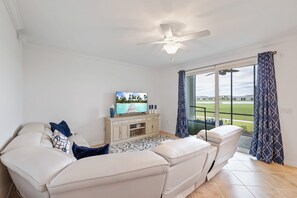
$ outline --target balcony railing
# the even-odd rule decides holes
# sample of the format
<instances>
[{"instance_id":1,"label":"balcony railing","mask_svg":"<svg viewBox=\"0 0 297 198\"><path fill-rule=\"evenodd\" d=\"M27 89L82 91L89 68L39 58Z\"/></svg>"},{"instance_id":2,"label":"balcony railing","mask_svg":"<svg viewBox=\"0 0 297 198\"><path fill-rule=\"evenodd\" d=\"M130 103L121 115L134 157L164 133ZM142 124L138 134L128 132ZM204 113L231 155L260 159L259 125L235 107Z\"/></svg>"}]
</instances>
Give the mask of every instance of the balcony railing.
<instances>
[{"instance_id":1,"label":"balcony railing","mask_svg":"<svg viewBox=\"0 0 297 198\"><path fill-rule=\"evenodd\" d=\"M194 119L189 118L189 133L193 135L197 134L200 130L205 129L209 130L215 127L215 120L214 116L207 116L207 114L215 114L215 112L213 111L207 111L205 107L190 106L191 108L195 108L195 110ZM230 115L230 119L228 118L223 118L219 120L219 126L224 125L224 121L230 121L228 124L236 125L242 127L244 130L243 135L247 136L251 136L253 133L253 125L254 125L253 121L247 120L238 120L234 119L234 116L237 116L254 117L254 114L240 113L219 112L219 114L228 115ZM203 116L199 116L198 115L199 113L203 113ZM202 109L204 110L199 110L198 108ZM197 118L202 117L202 119Z\"/></svg>"}]
</instances>

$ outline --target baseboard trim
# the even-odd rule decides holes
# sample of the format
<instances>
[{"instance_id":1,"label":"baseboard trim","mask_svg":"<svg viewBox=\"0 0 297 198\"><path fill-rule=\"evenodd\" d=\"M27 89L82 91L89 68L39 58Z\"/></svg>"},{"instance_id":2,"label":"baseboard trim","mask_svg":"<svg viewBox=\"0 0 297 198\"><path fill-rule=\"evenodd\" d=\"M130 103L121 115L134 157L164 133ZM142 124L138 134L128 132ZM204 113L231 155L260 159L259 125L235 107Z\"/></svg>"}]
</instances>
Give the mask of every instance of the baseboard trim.
<instances>
[{"instance_id":1,"label":"baseboard trim","mask_svg":"<svg viewBox=\"0 0 297 198\"><path fill-rule=\"evenodd\" d=\"M176 136L175 135L175 134L165 131L161 131L163 130L159 131L160 134L164 134L171 137L176 138L180 138Z\"/></svg>"},{"instance_id":2,"label":"baseboard trim","mask_svg":"<svg viewBox=\"0 0 297 198\"><path fill-rule=\"evenodd\" d=\"M101 141L93 141L88 144L91 146L91 147L101 145L105 145L105 143Z\"/></svg>"},{"instance_id":3,"label":"baseboard trim","mask_svg":"<svg viewBox=\"0 0 297 198\"><path fill-rule=\"evenodd\" d=\"M297 166L297 162L294 162L285 160L284 163L286 166L290 166L296 168Z\"/></svg>"}]
</instances>

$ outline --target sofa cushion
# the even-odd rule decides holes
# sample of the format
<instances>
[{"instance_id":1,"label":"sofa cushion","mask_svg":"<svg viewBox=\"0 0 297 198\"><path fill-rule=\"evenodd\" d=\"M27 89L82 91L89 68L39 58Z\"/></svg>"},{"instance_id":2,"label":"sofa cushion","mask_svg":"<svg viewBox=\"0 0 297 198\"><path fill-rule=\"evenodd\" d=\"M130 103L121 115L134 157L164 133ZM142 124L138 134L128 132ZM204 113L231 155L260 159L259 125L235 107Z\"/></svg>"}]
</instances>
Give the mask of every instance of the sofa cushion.
<instances>
[{"instance_id":1,"label":"sofa cushion","mask_svg":"<svg viewBox=\"0 0 297 198\"><path fill-rule=\"evenodd\" d=\"M210 144L204 141L191 136L182 139L178 139L173 141L166 142L154 148L153 151L158 154L165 158L170 164L172 166L179 163L189 159L197 155L202 152L207 152L207 150L210 146Z\"/></svg>"},{"instance_id":2,"label":"sofa cushion","mask_svg":"<svg viewBox=\"0 0 297 198\"><path fill-rule=\"evenodd\" d=\"M53 146L51 137L44 133L43 132L40 142L40 146L51 148L53 148Z\"/></svg>"},{"instance_id":3,"label":"sofa cushion","mask_svg":"<svg viewBox=\"0 0 297 198\"><path fill-rule=\"evenodd\" d=\"M74 160L72 158L62 154L62 153L58 152L53 149L42 147L28 146L30 147L25 147L18 149L13 150L5 153L1 158L2 163L9 169L15 172L24 178L28 181L37 189L41 191L44 189L46 183L50 182L57 174L69 164L76 160Z\"/></svg>"},{"instance_id":4,"label":"sofa cushion","mask_svg":"<svg viewBox=\"0 0 297 198\"><path fill-rule=\"evenodd\" d=\"M80 159L87 157L93 156L100 155L108 154L109 152L109 144L107 144L101 147L96 148L92 148L83 146L79 146L74 143L76 142L73 142L72 149L73 153L75 158L79 160Z\"/></svg>"},{"instance_id":5,"label":"sofa cushion","mask_svg":"<svg viewBox=\"0 0 297 198\"><path fill-rule=\"evenodd\" d=\"M47 185L50 191L55 189L64 191L68 190L73 189L73 186L77 186L77 188L84 188L98 185L102 185L114 183L118 183L122 181L128 181L126 180L141 178L152 175L165 174L167 171L168 163L165 159L151 151L145 150L147 151L128 152L104 155L90 157L78 160L67 167L62 171Z\"/></svg>"},{"instance_id":6,"label":"sofa cushion","mask_svg":"<svg viewBox=\"0 0 297 198\"><path fill-rule=\"evenodd\" d=\"M61 131L56 130L53 132L52 139L53 143L53 147L61 150L64 152L69 153L70 151L70 143L67 137L60 132Z\"/></svg>"},{"instance_id":7,"label":"sofa cushion","mask_svg":"<svg viewBox=\"0 0 297 198\"><path fill-rule=\"evenodd\" d=\"M29 132L42 132L48 134L50 137L52 133L52 131L51 133L50 127L49 125L45 123L41 123L35 122L36 123L31 123L25 124L22 128L18 133L18 135L19 135Z\"/></svg>"},{"instance_id":8,"label":"sofa cushion","mask_svg":"<svg viewBox=\"0 0 297 198\"><path fill-rule=\"evenodd\" d=\"M69 127L68 127L67 123L63 120L58 124L57 124L53 122L51 122L49 123L51 127L52 132L55 132L53 131L57 130L67 137L70 137L72 134Z\"/></svg>"},{"instance_id":9,"label":"sofa cushion","mask_svg":"<svg viewBox=\"0 0 297 198\"><path fill-rule=\"evenodd\" d=\"M232 125L225 125L223 126L217 127L207 131L207 135L208 141L210 141L218 144L231 138L235 135L242 132L243 129L240 127ZM205 139L205 130L201 130L197 135L197 137L201 139Z\"/></svg>"},{"instance_id":10,"label":"sofa cushion","mask_svg":"<svg viewBox=\"0 0 297 198\"><path fill-rule=\"evenodd\" d=\"M49 136L43 133L39 132L32 132L34 131L30 132L23 133L14 138L1 152L1 154L3 154L11 150L12 150L28 146L41 146L45 147L52 148L52 144Z\"/></svg>"}]
</instances>

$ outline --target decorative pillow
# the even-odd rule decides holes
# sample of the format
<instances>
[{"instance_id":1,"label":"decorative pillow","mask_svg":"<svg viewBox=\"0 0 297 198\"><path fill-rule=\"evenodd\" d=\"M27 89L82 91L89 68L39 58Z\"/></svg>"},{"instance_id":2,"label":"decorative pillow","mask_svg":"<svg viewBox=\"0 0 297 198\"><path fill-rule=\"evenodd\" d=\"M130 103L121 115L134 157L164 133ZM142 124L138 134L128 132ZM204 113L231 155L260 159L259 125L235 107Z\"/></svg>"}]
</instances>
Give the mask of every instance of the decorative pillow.
<instances>
[{"instance_id":1,"label":"decorative pillow","mask_svg":"<svg viewBox=\"0 0 297 198\"><path fill-rule=\"evenodd\" d=\"M67 123L63 120L58 124L57 124L53 122L48 123L52 126L51 127L52 132L55 132L53 131L57 130L67 137L71 136L72 134L69 127L68 127Z\"/></svg>"},{"instance_id":2,"label":"decorative pillow","mask_svg":"<svg viewBox=\"0 0 297 198\"><path fill-rule=\"evenodd\" d=\"M67 137L57 130L55 130L52 136L53 146L53 147L61 150L67 153L69 153L70 149L70 143Z\"/></svg>"},{"instance_id":3,"label":"decorative pillow","mask_svg":"<svg viewBox=\"0 0 297 198\"><path fill-rule=\"evenodd\" d=\"M73 142L72 149L74 155L77 160L78 158L78 160L85 157L108 154L109 152L109 144L106 144L105 146L97 148L91 148L83 146L79 146L74 143L76 142Z\"/></svg>"}]
</instances>

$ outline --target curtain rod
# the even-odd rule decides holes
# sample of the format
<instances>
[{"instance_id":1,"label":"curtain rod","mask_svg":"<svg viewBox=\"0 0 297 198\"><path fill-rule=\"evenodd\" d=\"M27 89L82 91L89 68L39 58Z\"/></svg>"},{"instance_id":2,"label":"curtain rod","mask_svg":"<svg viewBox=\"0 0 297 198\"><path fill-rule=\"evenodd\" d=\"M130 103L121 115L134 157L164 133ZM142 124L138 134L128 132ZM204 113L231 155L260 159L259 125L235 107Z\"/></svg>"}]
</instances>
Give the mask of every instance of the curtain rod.
<instances>
[{"instance_id":1,"label":"curtain rod","mask_svg":"<svg viewBox=\"0 0 297 198\"><path fill-rule=\"evenodd\" d=\"M230 61L223 62L215 64L210 65L197 68L189 69L190 70L185 70L185 72L188 72L197 70L206 68L214 66L215 67L217 65L231 63L235 61L238 61L246 59L258 57L256 56L252 56L244 58L243 58ZM277 51L272 51L273 54L277 54Z\"/></svg>"}]
</instances>

